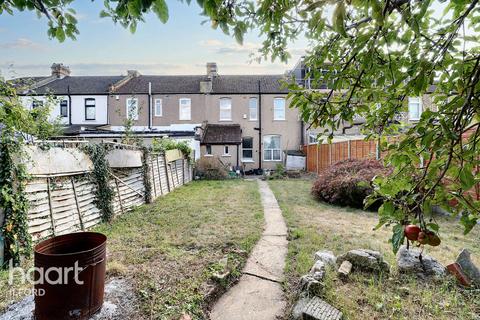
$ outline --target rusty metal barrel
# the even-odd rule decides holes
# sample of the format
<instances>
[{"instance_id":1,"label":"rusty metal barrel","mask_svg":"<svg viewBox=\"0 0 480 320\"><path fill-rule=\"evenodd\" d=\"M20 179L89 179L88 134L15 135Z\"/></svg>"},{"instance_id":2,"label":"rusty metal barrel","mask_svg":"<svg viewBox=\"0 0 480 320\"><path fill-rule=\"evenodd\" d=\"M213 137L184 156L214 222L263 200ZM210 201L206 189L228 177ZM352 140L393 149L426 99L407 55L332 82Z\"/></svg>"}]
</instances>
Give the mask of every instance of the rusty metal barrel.
<instances>
[{"instance_id":1,"label":"rusty metal barrel","mask_svg":"<svg viewBox=\"0 0 480 320\"><path fill-rule=\"evenodd\" d=\"M93 232L78 232L59 236L43 241L35 247L34 262L36 266L34 291L35 307L35 320L53 320L74 319L78 320L87 319L100 310L103 304L104 294L106 263L106 236L102 234Z\"/></svg>"}]
</instances>

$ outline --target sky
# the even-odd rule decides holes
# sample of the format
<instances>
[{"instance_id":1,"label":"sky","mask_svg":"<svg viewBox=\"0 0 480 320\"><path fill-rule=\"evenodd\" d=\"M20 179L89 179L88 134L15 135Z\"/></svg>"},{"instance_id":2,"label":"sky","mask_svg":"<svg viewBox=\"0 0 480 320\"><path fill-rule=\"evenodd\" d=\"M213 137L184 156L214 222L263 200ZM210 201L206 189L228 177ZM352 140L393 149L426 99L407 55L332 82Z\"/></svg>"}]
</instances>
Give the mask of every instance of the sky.
<instances>
[{"instance_id":1,"label":"sky","mask_svg":"<svg viewBox=\"0 0 480 320\"><path fill-rule=\"evenodd\" d=\"M132 34L119 25L115 25L109 18L98 18L104 1L91 1L77 0L72 4L77 13L79 34L76 41L68 39L61 43L54 39L49 39L47 33L47 21L45 17L38 18L34 12L15 12L13 16L4 13L0 17L0 74L7 79L20 76L40 76L49 75L51 63L63 63L71 68L72 75L120 75L131 69L137 70L143 74L205 74L206 62L217 62L219 74L280 74L291 68L305 51L307 41L298 40L291 48L292 59L286 64L268 61L252 62L251 55L262 44L257 32L248 34L242 46L236 43L234 39L218 30L211 29L209 23L201 24L206 18L200 15L201 10L193 0L191 6L176 0L168 0L170 18L166 24L162 24L155 15L149 14L146 18L146 22L138 25L136 33Z\"/></svg>"}]
</instances>

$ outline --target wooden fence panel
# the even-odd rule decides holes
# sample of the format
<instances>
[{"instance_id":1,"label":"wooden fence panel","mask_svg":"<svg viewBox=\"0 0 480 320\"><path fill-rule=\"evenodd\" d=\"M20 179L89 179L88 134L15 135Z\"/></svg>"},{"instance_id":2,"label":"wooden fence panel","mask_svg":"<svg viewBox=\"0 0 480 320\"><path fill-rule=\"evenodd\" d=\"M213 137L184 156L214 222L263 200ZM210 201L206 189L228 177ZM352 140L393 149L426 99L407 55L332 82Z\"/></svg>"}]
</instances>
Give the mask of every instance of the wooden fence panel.
<instances>
[{"instance_id":1,"label":"wooden fence panel","mask_svg":"<svg viewBox=\"0 0 480 320\"><path fill-rule=\"evenodd\" d=\"M34 241L45 239L57 235L89 229L102 221L101 213L95 203L95 190L96 186L87 173L82 172L69 175L58 175L50 174L42 177L38 176L31 180L25 188L30 205L28 216L29 231ZM142 167L134 168L116 168L111 171L111 177L109 182L115 193L112 205L115 215L122 214L145 202L145 190ZM155 154L149 160L150 170L148 174L152 185L152 197L155 199L192 180L193 167L185 158L166 163L164 154Z\"/></svg>"}]
</instances>

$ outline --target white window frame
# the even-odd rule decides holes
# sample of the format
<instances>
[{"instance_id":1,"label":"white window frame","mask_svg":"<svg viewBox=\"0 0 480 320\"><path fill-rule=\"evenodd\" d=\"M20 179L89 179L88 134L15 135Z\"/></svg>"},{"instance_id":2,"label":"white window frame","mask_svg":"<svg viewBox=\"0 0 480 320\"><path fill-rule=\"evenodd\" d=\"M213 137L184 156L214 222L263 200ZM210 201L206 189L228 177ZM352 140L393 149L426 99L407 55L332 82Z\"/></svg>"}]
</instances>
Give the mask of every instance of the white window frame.
<instances>
[{"instance_id":1,"label":"white window frame","mask_svg":"<svg viewBox=\"0 0 480 320\"><path fill-rule=\"evenodd\" d=\"M179 101L179 120L191 120L191 99L189 98L180 98ZM182 111L182 109L183 108L188 108L188 115L189 116L185 116ZM188 105L183 103L187 103L188 101ZM187 109L185 109L184 111L186 111Z\"/></svg>"},{"instance_id":2,"label":"white window frame","mask_svg":"<svg viewBox=\"0 0 480 320\"><path fill-rule=\"evenodd\" d=\"M162 99L158 98L157 98L155 99L154 100L154 116L157 117L162 117L163 115L163 103ZM157 106L159 106L159 109L157 109Z\"/></svg>"},{"instance_id":3,"label":"white window frame","mask_svg":"<svg viewBox=\"0 0 480 320\"><path fill-rule=\"evenodd\" d=\"M230 155L230 150L229 145L224 145L224 149L223 156L230 156L231 154Z\"/></svg>"},{"instance_id":4,"label":"white window frame","mask_svg":"<svg viewBox=\"0 0 480 320\"><path fill-rule=\"evenodd\" d=\"M253 162L253 137L243 137L242 140L242 162ZM251 148L245 148L244 145L244 140L247 140L245 139L250 139L251 141ZM244 155L244 151L250 151L251 153L251 157L245 157Z\"/></svg>"},{"instance_id":5,"label":"white window frame","mask_svg":"<svg viewBox=\"0 0 480 320\"><path fill-rule=\"evenodd\" d=\"M257 121L258 119L258 98L256 97L251 97L249 100L249 104L248 108L249 112L249 120L253 121ZM252 102L255 101L255 105L252 105ZM254 113L254 116L252 116L252 113Z\"/></svg>"},{"instance_id":6,"label":"white window frame","mask_svg":"<svg viewBox=\"0 0 480 320\"><path fill-rule=\"evenodd\" d=\"M225 98L220 98L219 101L219 121L232 121L232 99L230 98ZM228 117L222 116L222 112L227 112L229 113Z\"/></svg>"},{"instance_id":7,"label":"white window frame","mask_svg":"<svg viewBox=\"0 0 480 320\"><path fill-rule=\"evenodd\" d=\"M274 98L273 107L273 119L277 121L281 121L286 120L286 99L282 97L276 97L278 98ZM278 110L277 101L282 101L283 103L283 108L282 110ZM280 114L277 113L280 112Z\"/></svg>"},{"instance_id":8,"label":"white window frame","mask_svg":"<svg viewBox=\"0 0 480 320\"><path fill-rule=\"evenodd\" d=\"M273 134L275 135L267 135L263 136L263 161L268 162L275 162L282 161L282 157L281 140L281 135L277 135ZM265 139L268 137L278 137L279 139L279 146L281 146L277 149L267 149L266 146ZM278 159L274 159L274 151L278 151L279 155L279 157ZM271 158L267 158L267 154L271 154Z\"/></svg>"},{"instance_id":9,"label":"white window frame","mask_svg":"<svg viewBox=\"0 0 480 320\"><path fill-rule=\"evenodd\" d=\"M421 115L423 111L422 101L421 97L409 97L408 100L408 119L412 121L416 121L420 120ZM417 109L418 107L418 117L412 117L412 106L414 106L414 104Z\"/></svg>"},{"instance_id":10,"label":"white window frame","mask_svg":"<svg viewBox=\"0 0 480 320\"><path fill-rule=\"evenodd\" d=\"M127 98L126 101L126 118L132 120L138 120L139 118L139 111L138 98ZM131 113L132 102L136 103L135 104L135 113L132 111Z\"/></svg>"}]
</instances>

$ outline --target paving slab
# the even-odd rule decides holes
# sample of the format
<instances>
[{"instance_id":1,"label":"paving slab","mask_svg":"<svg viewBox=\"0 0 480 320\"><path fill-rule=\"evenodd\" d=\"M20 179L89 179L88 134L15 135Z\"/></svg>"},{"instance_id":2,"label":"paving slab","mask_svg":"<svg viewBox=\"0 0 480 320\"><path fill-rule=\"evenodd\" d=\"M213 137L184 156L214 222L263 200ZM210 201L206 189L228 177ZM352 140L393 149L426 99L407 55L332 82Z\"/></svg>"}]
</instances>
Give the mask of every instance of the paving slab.
<instances>
[{"instance_id":1,"label":"paving slab","mask_svg":"<svg viewBox=\"0 0 480 320\"><path fill-rule=\"evenodd\" d=\"M220 298L213 308L209 317L213 320L274 320L284 315L286 303L281 284L284 277L283 273L288 244L287 237L287 228L277 201L267 182L258 180L265 220L265 227L262 237L252 251L243 270L243 274L238 283Z\"/></svg>"},{"instance_id":2,"label":"paving slab","mask_svg":"<svg viewBox=\"0 0 480 320\"><path fill-rule=\"evenodd\" d=\"M261 279L257 277L248 275L243 275L238 283L222 296L215 306L210 316L210 320L272 320L283 315L286 304L283 294L282 286L278 283Z\"/></svg>"}]
</instances>

